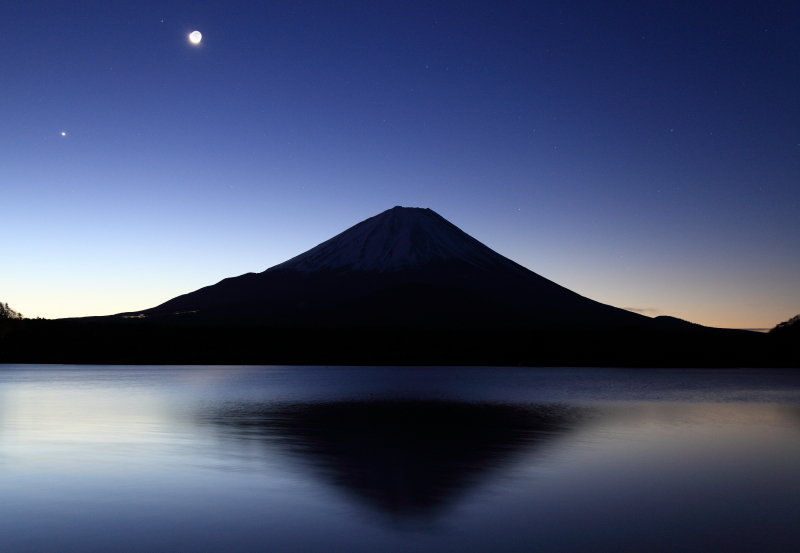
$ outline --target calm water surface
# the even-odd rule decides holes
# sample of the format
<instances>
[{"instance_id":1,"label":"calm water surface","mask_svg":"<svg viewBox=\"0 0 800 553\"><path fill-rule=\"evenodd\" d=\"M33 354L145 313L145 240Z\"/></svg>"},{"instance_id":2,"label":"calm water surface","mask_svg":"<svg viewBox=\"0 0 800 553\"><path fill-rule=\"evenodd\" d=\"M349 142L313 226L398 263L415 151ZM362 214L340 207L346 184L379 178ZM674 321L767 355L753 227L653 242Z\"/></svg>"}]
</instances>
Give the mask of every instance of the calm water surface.
<instances>
[{"instance_id":1,"label":"calm water surface","mask_svg":"<svg viewBox=\"0 0 800 553\"><path fill-rule=\"evenodd\" d=\"M800 381L799 371L748 370L712 371L572 369L246 367L81 367L0 365L0 552L76 551L327 551L795 551L800 539Z\"/></svg>"}]
</instances>

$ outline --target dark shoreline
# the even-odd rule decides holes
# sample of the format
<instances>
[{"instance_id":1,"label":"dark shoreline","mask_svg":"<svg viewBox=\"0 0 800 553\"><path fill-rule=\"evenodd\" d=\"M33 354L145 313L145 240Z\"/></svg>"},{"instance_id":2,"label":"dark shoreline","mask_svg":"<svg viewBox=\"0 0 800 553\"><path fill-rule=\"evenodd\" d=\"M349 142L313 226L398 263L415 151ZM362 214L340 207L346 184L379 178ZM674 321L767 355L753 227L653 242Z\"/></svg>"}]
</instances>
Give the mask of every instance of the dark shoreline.
<instances>
[{"instance_id":1,"label":"dark shoreline","mask_svg":"<svg viewBox=\"0 0 800 553\"><path fill-rule=\"evenodd\" d=\"M338 329L250 327L246 328L169 326L150 323L125 324L104 322L91 323L60 320L22 320L13 322L0 339L0 363L148 365L152 364L243 365L384 365L449 366L567 366L667 368L800 368L800 351L795 337L751 332L729 332L702 333L629 327L612 330L548 330L466 331L365 328Z\"/></svg>"}]
</instances>

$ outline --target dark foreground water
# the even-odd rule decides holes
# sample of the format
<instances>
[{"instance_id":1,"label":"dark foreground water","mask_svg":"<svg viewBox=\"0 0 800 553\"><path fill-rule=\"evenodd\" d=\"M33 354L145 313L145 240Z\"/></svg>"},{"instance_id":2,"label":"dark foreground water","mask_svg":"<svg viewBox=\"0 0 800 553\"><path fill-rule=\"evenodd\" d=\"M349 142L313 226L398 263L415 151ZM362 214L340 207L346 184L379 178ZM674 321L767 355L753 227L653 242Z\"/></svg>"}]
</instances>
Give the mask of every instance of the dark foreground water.
<instances>
[{"instance_id":1,"label":"dark foreground water","mask_svg":"<svg viewBox=\"0 0 800 553\"><path fill-rule=\"evenodd\" d=\"M570 369L239 367L215 368L6 366L0 366L0 552L244 551L297 552L422 551L796 551L800 540L800 374L796 371L718 371Z\"/></svg>"}]
</instances>

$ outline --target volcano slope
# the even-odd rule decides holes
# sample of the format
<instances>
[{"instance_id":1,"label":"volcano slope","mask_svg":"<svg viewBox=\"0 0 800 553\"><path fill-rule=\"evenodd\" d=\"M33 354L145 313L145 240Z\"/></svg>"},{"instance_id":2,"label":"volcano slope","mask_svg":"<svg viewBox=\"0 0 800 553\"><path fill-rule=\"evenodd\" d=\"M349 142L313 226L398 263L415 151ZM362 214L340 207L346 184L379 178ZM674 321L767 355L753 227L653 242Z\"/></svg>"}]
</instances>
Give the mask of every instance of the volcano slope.
<instances>
[{"instance_id":1,"label":"volcano slope","mask_svg":"<svg viewBox=\"0 0 800 553\"><path fill-rule=\"evenodd\" d=\"M361 222L308 251L263 272L244 274L172 299L153 308L93 320L145 321L175 325L340 328L364 327L389 328L503 330L526 328L588 328L607 329L647 323L653 319L588 299L529 270L488 248L430 209L395 207Z\"/></svg>"}]
</instances>

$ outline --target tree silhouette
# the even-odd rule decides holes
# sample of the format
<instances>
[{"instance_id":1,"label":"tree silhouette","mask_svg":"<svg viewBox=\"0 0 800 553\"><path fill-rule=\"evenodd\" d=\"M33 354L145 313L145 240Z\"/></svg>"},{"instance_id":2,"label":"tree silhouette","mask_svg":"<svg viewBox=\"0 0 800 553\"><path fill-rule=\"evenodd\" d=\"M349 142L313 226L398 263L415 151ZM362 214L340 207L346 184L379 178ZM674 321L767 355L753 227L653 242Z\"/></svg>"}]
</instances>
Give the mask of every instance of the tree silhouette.
<instances>
[{"instance_id":1,"label":"tree silhouette","mask_svg":"<svg viewBox=\"0 0 800 553\"><path fill-rule=\"evenodd\" d=\"M8 304L0 302L0 320L6 320L23 319L24 317L23 315L10 308Z\"/></svg>"},{"instance_id":2,"label":"tree silhouette","mask_svg":"<svg viewBox=\"0 0 800 553\"><path fill-rule=\"evenodd\" d=\"M10 308L7 303L0 302L0 338L3 338L11 329L14 324L12 321L24 319L23 315Z\"/></svg>"},{"instance_id":3,"label":"tree silhouette","mask_svg":"<svg viewBox=\"0 0 800 553\"><path fill-rule=\"evenodd\" d=\"M797 315L784 322L780 323L775 327L768 332L770 333L779 333L777 334L791 333L800 334L800 315Z\"/></svg>"}]
</instances>

